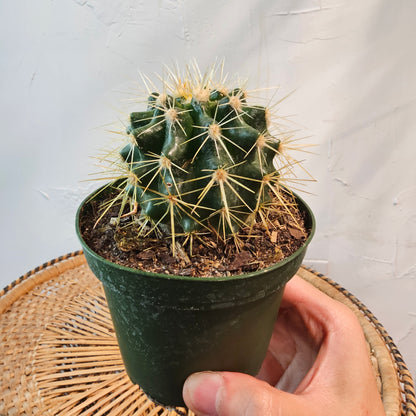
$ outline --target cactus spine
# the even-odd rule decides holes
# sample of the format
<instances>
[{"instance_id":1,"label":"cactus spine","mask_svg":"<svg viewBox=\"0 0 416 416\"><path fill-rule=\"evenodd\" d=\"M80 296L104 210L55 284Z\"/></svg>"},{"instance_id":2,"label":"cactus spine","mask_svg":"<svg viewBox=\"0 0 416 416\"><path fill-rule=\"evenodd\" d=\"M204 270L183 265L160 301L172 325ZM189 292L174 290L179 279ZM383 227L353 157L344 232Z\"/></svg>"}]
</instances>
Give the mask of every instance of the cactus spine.
<instances>
[{"instance_id":1,"label":"cactus spine","mask_svg":"<svg viewBox=\"0 0 416 416\"><path fill-rule=\"evenodd\" d=\"M196 66L188 69L184 78L169 70L161 92L149 92L146 111L130 113L130 124L126 130L130 141L119 151L126 174L121 186L124 203L129 200L135 208L128 215L136 212L140 206L139 217L144 224L151 224L151 230L164 229L173 239L172 249L175 255L175 236L184 235L191 238L196 233L209 231L224 239L232 236L238 246L237 231L252 224L259 216L264 221L267 216L267 211L276 201L282 203L281 184L281 172L276 169L274 159L282 157L282 141L277 137L273 137L269 130L268 109L262 106L249 103L245 91L241 88L229 90L214 77L219 67L213 67L202 76Z\"/></svg>"}]
</instances>

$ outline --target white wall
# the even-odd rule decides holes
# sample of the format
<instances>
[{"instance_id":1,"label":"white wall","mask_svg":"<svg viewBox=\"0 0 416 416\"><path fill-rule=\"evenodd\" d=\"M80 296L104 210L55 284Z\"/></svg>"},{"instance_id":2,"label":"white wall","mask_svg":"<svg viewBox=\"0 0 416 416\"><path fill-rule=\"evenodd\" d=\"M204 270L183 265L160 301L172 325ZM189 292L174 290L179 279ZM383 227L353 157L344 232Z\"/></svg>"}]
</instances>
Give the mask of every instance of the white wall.
<instances>
[{"instance_id":1,"label":"white wall","mask_svg":"<svg viewBox=\"0 0 416 416\"><path fill-rule=\"evenodd\" d=\"M79 248L73 225L77 204L96 184L80 182L96 169L91 158L110 136L105 130L129 109L125 101L135 95L131 88L138 80L138 70L160 72L162 63L180 62L195 57L202 68L218 57L226 57L226 70L250 77L252 86L281 86L280 97L295 89L295 93L281 106L283 114L296 114L295 120L306 127L305 132L317 146L307 165L317 180L309 189L314 195L304 195L315 211L318 223L317 234L308 254L308 263L342 284L358 297L373 311L396 341L412 371L416 374L416 358L413 351L416 345L416 167L416 81L415 23L416 3L412 0L348 0L260 0L245 2L238 0L162 0L145 2L134 0L17 0L0 3L0 111L1 133L0 171L1 207L1 286L47 260Z\"/></svg>"}]
</instances>

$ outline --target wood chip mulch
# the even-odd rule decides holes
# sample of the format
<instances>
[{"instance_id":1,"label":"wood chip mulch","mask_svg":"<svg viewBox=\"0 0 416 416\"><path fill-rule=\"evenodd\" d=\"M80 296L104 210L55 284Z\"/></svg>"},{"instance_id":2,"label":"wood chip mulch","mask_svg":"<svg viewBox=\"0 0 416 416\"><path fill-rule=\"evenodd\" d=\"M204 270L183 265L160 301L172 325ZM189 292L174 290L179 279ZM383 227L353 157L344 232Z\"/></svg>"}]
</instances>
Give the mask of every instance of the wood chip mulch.
<instances>
[{"instance_id":1,"label":"wood chip mulch","mask_svg":"<svg viewBox=\"0 0 416 416\"><path fill-rule=\"evenodd\" d=\"M269 213L267 229L262 222L256 223L251 230L247 228L240 231L238 237L242 247L238 250L232 238L224 241L203 232L193 240L191 255L189 242L183 247L184 237L179 236L175 239L176 257L172 257L172 240L170 235L158 240L153 234L145 238L138 237L139 225L137 221L137 216L130 216L115 222L120 207L115 207L104 215L96 227L94 225L100 215L96 205L87 211L92 215L81 215L81 231L84 239L90 248L103 257L118 264L129 267L157 273L206 277L228 276L255 271L270 266L289 256L302 246L308 236L309 231L305 229L303 216L294 203L292 198L289 194L287 198L292 202L287 207Z\"/></svg>"}]
</instances>

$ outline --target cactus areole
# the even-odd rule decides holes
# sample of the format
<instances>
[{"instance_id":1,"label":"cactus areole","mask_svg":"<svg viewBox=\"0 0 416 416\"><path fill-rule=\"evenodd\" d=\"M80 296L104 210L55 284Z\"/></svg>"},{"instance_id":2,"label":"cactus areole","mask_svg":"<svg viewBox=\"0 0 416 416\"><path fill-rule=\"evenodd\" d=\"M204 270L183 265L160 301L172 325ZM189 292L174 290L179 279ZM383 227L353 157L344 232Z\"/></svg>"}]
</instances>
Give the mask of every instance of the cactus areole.
<instances>
[{"instance_id":1,"label":"cactus areole","mask_svg":"<svg viewBox=\"0 0 416 416\"><path fill-rule=\"evenodd\" d=\"M206 370L239 371L253 375L257 373L265 356L285 285L298 269L315 229L314 217L308 206L287 188L287 174L297 162L286 154L285 144L291 135L269 125L269 108L249 103L249 96L243 88L226 89L222 75L219 81L214 78L219 67L213 67L203 75L194 66L183 77L169 70L160 92L148 88L147 109L131 113L127 134L128 139L119 152L119 160L110 164L115 172L113 181L85 199L77 213L77 231L91 270L102 281L124 363L132 382L139 384L150 397L164 405L183 406L182 387L187 376L194 372ZM231 241L238 253L247 249L243 234L250 236L258 223L266 230L267 239L280 228L275 213L280 212L294 223L293 206L302 213L304 238L300 247L284 259L261 270L229 276L215 276L194 277L188 275L157 273L124 266L104 258L89 245L83 233L83 218L99 211L98 224L116 205L118 214L112 218L113 224L102 227L121 227L126 216L134 222L138 240L164 238L170 241L170 255L175 259L184 249L193 262L192 241L205 242L208 234L214 242Z\"/></svg>"}]
</instances>

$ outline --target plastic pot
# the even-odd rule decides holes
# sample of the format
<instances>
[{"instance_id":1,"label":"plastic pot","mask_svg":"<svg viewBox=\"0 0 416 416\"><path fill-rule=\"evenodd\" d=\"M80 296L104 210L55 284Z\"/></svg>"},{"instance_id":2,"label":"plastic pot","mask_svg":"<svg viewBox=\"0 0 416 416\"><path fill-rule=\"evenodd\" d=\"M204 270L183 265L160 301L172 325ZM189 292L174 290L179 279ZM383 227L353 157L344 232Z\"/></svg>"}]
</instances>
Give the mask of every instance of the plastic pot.
<instances>
[{"instance_id":1,"label":"plastic pot","mask_svg":"<svg viewBox=\"0 0 416 416\"><path fill-rule=\"evenodd\" d=\"M192 373L205 370L222 371L233 371L256 375L265 357L279 308L285 285L299 268L315 229L315 222L311 210L301 198L296 197L299 206L306 214L306 225L311 231L304 245L288 258L268 268L259 271L228 277L199 278L152 273L120 266L101 257L88 247L82 237L79 225L80 216L87 215L90 210L90 201L94 198L93 194L84 200L77 213L76 227L89 267L103 285L125 368L132 382L138 384L151 399L166 406L183 406L182 389L185 380Z\"/></svg>"}]
</instances>

